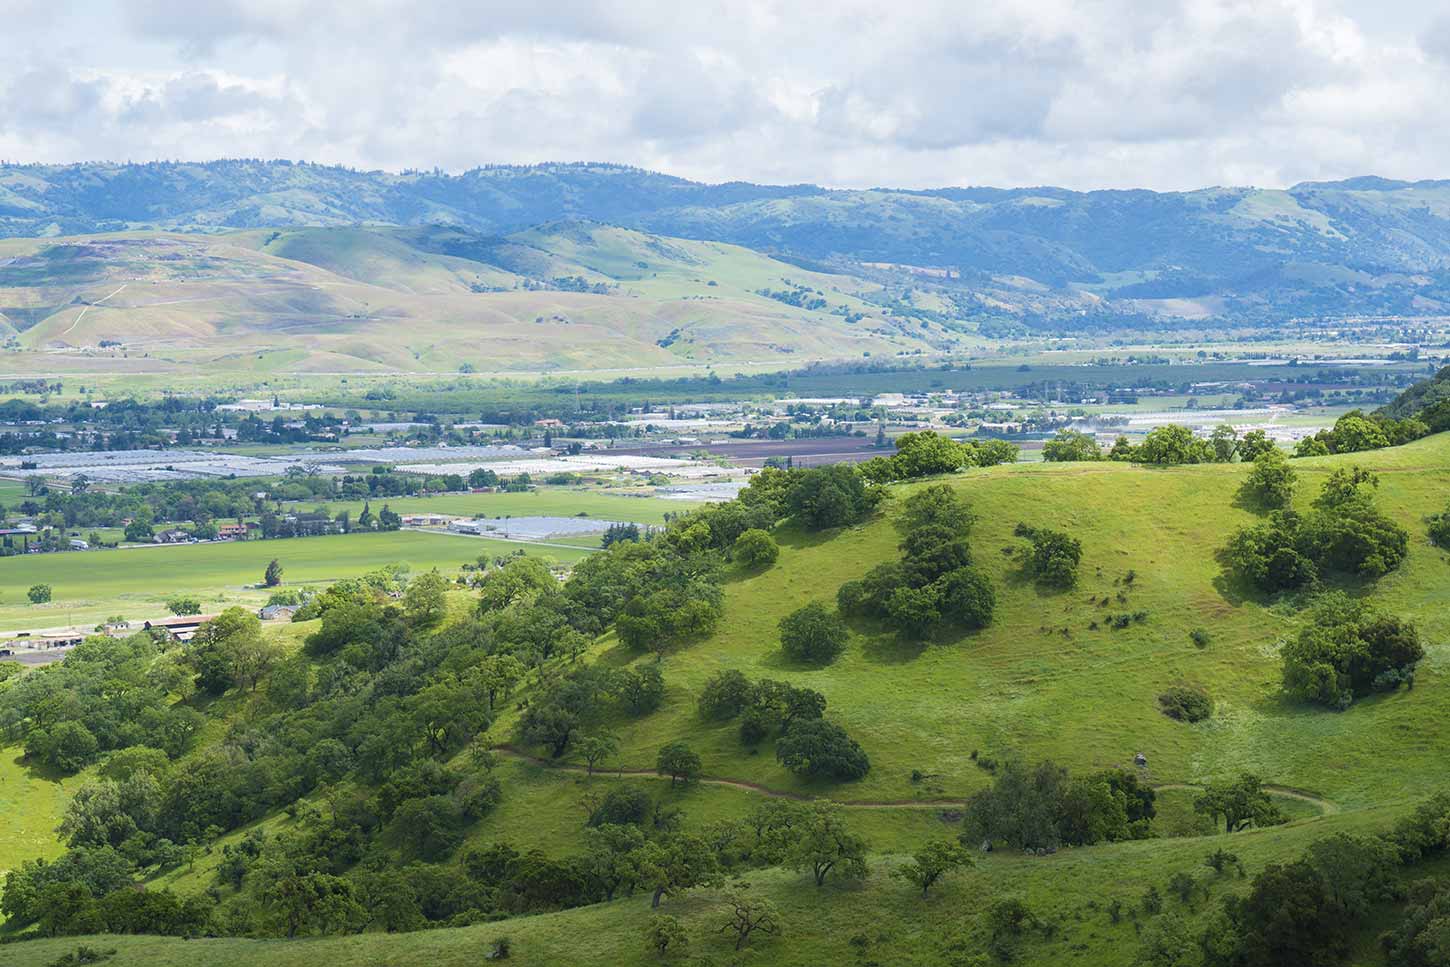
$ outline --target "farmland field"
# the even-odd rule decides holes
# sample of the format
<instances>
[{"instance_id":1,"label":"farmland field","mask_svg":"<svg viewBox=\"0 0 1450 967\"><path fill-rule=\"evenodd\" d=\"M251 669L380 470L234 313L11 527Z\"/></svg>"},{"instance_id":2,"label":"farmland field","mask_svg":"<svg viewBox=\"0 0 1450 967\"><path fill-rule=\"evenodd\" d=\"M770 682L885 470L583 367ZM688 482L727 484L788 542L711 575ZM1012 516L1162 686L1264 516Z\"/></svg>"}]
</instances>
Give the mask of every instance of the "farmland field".
<instances>
[{"instance_id":1,"label":"farmland field","mask_svg":"<svg viewBox=\"0 0 1450 967\"><path fill-rule=\"evenodd\" d=\"M375 514L385 502L394 511L401 514L431 513L475 517L527 516L586 516L599 519L652 524L663 523L666 514L684 513L698 505L693 502L642 496L629 496L593 490L543 488L521 493L441 494L425 497L375 499L371 501ZM300 507L325 506L334 511L349 510L355 520L364 501L333 501L321 504L307 501L297 502Z\"/></svg>"},{"instance_id":2,"label":"farmland field","mask_svg":"<svg viewBox=\"0 0 1450 967\"><path fill-rule=\"evenodd\" d=\"M0 620L8 627L48 627L98 621L116 613L136 619L165 613L164 601L181 593L199 597L207 612L234 603L261 603L267 593L256 588L269 561L275 557L283 564L285 585L328 583L341 577L358 575L392 562L407 562L415 572L437 566L445 572L483 556L507 555L523 549L542 557L568 562L586 554L559 547L531 550L523 543L405 531L278 540L143 547L101 551L0 557ZM26 589L41 582L53 585L53 602L41 606L26 605Z\"/></svg>"}]
</instances>

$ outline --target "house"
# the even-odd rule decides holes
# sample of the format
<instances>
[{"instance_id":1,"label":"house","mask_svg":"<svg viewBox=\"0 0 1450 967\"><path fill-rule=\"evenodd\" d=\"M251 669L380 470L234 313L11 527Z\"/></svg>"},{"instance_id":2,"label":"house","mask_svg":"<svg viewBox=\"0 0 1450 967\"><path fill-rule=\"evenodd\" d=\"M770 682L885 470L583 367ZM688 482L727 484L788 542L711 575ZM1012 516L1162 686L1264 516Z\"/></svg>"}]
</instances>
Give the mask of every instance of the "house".
<instances>
[{"instance_id":1,"label":"house","mask_svg":"<svg viewBox=\"0 0 1450 967\"><path fill-rule=\"evenodd\" d=\"M174 528L161 531L156 533L153 538L153 542L159 544L170 544L191 542L193 538L190 532L178 528Z\"/></svg>"},{"instance_id":2,"label":"house","mask_svg":"<svg viewBox=\"0 0 1450 967\"><path fill-rule=\"evenodd\" d=\"M233 523L231 524L221 524L216 527L218 539L225 540L246 539L249 532L249 525L244 523Z\"/></svg>"},{"instance_id":3,"label":"house","mask_svg":"<svg viewBox=\"0 0 1450 967\"><path fill-rule=\"evenodd\" d=\"M278 604L264 606L258 613L260 619L266 621L290 621L298 609L294 606Z\"/></svg>"},{"instance_id":4,"label":"house","mask_svg":"<svg viewBox=\"0 0 1450 967\"><path fill-rule=\"evenodd\" d=\"M82 539L73 538L69 540L69 545L72 550L77 550L81 551L88 550L90 546L88 542Z\"/></svg>"}]
</instances>

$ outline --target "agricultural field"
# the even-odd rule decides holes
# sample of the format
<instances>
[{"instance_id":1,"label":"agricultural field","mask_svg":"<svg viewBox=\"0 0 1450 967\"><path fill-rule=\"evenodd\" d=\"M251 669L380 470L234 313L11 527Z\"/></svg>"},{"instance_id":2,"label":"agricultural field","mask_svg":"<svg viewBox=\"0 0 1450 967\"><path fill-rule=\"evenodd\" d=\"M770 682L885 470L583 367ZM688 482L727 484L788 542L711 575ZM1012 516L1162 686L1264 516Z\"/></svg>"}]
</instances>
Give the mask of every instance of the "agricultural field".
<instances>
[{"instance_id":1,"label":"agricultural field","mask_svg":"<svg viewBox=\"0 0 1450 967\"><path fill-rule=\"evenodd\" d=\"M275 557L284 566L284 584L319 586L396 562L408 563L415 573L435 567L447 573L482 556L504 556L522 549L545 558L571 563L588 552L562 548L529 549L527 544L482 538L404 531L258 541L146 546L113 550L28 555L0 558L0 621L8 628L37 628L96 622L117 614L136 619L166 614L165 601L182 593L200 598L206 612L239 603L254 605L264 602L269 593L258 588L268 562ZM53 600L47 605L28 605L25 591L37 582L53 585Z\"/></svg>"},{"instance_id":2,"label":"agricultural field","mask_svg":"<svg viewBox=\"0 0 1450 967\"><path fill-rule=\"evenodd\" d=\"M540 488L527 493L439 494L425 497L373 500L374 512L385 502L398 514L416 514L431 513L472 517L535 516L571 517L576 516L648 524L662 524L666 514L675 515L687 512L697 506L695 502L644 496L633 496L583 489ZM330 501L320 505L334 512L348 510L355 520L363 505L363 501ZM297 507L313 507L313 502L298 502Z\"/></svg>"}]
</instances>

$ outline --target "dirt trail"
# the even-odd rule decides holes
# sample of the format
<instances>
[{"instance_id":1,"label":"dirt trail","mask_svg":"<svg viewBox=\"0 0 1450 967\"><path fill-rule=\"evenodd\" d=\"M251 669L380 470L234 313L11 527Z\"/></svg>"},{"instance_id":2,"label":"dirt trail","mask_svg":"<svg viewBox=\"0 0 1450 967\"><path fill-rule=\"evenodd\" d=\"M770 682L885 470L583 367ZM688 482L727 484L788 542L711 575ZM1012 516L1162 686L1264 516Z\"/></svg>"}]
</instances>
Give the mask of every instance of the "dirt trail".
<instances>
[{"instance_id":1,"label":"dirt trail","mask_svg":"<svg viewBox=\"0 0 1450 967\"><path fill-rule=\"evenodd\" d=\"M836 800L837 804L847 808L880 809L931 809L962 808L963 800L959 798L896 800ZM712 776L702 776L695 780L698 784L733 788L773 798L807 801L820 798L801 793L775 789L750 781ZM1323 816L1338 813L1341 807L1331 801L1305 791L1283 786L1265 784L1262 788L1273 795L1309 803L1317 807ZM589 770L584 766L556 761L528 754L508 745L493 746L495 752L550 769L570 773L587 774ZM594 774L602 777L664 779L653 770L630 768L595 768ZM1151 787L1159 791L1185 790L1198 791L1202 786L1182 783L1164 783Z\"/></svg>"}]
</instances>

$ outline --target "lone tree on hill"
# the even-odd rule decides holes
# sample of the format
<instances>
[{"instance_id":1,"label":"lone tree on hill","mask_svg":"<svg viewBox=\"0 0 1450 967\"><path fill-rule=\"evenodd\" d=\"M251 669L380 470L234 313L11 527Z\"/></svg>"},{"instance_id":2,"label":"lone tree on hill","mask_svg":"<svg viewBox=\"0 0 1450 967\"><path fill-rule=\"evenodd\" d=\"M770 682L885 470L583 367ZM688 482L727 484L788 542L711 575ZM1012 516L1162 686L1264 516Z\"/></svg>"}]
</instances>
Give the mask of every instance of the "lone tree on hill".
<instances>
[{"instance_id":1,"label":"lone tree on hill","mask_svg":"<svg viewBox=\"0 0 1450 967\"><path fill-rule=\"evenodd\" d=\"M671 786L675 786L677 779L687 785L699 776L702 766L700 757L682 742L672 742L661 748L657 758L657 772L661 775L669 775L671 779Z\"/></svg>"},{"instance_id":2,"label":"lone tree on hill","mask_svg":"<svg viewBox=\"0 0 1450 967\"><path fill-rule=\"evenodd\" d=\"M263 583L264 587L275 587L281 585L283 570L278 560L274 558L268 564L265 571Z\"/></svg>"}]
</instances>

